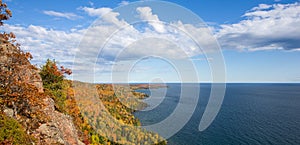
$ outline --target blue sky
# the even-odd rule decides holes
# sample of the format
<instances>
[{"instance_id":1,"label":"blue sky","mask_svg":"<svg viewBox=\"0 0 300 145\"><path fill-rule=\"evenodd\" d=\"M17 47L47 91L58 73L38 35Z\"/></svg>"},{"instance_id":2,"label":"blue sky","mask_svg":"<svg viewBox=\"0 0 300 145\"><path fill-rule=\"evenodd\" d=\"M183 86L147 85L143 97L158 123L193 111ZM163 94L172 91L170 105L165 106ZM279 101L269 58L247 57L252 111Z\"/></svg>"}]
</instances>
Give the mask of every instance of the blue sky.
<instances>
[{"instance_id":1,"label":"blue sky","mask_svg":"<svg viewBox=\"0 0 300 145\"><path fill-rule=\"evenodd\" d=\"M209 47L214 41L209 34L217 40L224 58L226 82L300 82L300 69L299 65L300 59L300 4L298 0L253 0L249 1L235 0L229 1L214 0L168 1L179 5L175 8L158 6L148 1L135 5L130 1L70 1L64 0L38 1L4 0L13 13L13 17L0 29L4 31L12 31L17 35L17 39L25 51L29 51L34 55L33 63L40 65L48 58L57 60L61 64L74 69L74 78L82 81L109 82L113 80L120 81L125 77L132 82L149 82L159 80L166 82L212 82L214 76L212 72L218 70L211 70L210 65L217 63L218 59L210 57L216 52ZM208 54L201 52L193 42L182 33L176 33L178 28L183 28L193 36L197 36L196 41L201 43ZM99 41L105 40L106 33L111 34L110 30L119 30L106 44L103 50L99 52ZM93 43L82 44L94 27L98 27L93 35ZM74 68L73 64L75 55L80 60ZM201 27L204 22L208 25L205 30ZM120 29L125 24L129 27ZM89 59L96 56L96 65L94 59ZM140 23L130 23L138 20ZM118 6L122 8L112 10ZM151 37L160 39L147 39ZM145 57L154 55L158 57ZM203 21L195 17L200 17ZM184 7L181 11L180 6ZM97 43L98 47L94 47Z\"/></svg>"}]
</instances>

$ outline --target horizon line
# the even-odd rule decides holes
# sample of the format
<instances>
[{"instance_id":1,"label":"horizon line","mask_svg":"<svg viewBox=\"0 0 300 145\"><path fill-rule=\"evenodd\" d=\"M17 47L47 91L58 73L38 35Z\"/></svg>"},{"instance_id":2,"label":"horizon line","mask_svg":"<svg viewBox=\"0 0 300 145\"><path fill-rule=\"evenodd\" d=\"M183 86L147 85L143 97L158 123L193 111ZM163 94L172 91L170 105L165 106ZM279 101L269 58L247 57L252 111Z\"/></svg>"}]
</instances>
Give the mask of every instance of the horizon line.
<instances>
[{"instance_id":1,"label":"horizon line","mask_svg":"<svg viewBox=\"0 0 300 145\"><path fill-rule=\"evenodd\" d=\"M199 84L203 83L208 84L300 84L300 82L170 82L172 81L168 82L87 82L76 80L71 80L73 81L77 81L86 83L99 84L182 84L180 83L185 84L194 84L199 83Z\"/></svg>"}]
</instances>

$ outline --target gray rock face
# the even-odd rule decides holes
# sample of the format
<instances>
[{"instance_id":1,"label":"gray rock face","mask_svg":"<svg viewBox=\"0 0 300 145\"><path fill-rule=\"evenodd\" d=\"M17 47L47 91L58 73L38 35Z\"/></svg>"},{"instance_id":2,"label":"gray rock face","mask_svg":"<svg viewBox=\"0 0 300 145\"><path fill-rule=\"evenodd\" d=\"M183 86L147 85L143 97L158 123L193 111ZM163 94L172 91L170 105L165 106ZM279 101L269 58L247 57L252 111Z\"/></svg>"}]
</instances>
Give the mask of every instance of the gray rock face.
<instances>
[{"instance_id":1,"label":"gray rock face","mask_svg":"<svg viewBox=\"0 0 300 145\"><path fill-rule=\"evenodd\" d=\"M77 131L72 121L71 117L62 113L55 111L54 106L54 101L50 98L48 98L44 100L47 105L45 110L44 110L47 115L48 116L49 116L51 121L41 125L36 131L41 137L39 137L44 139L39 143L43 144L57 144L78 145L83 145L83 144L78 138Z\"/></svg>"},{"instance_id":2,"label":"gray rock face","mask_svg":"<svg viewBox=\"0 0 300 145\"><path fill-rule=\"evenodd\" d=\"M43 135L43 142L49 144L66 144L63 138L62 132L57 128L58 127L54 125L56 124L51 123L49 124L43 124L36 130Z\"/></svg>"}]
</instances>

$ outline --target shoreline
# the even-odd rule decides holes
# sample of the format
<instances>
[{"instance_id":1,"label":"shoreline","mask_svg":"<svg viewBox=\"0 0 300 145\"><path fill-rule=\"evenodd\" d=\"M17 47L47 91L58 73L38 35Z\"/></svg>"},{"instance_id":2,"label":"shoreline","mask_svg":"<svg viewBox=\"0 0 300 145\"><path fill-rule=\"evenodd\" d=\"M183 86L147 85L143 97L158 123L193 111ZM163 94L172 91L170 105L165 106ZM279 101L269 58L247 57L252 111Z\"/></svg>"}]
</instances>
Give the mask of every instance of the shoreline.
<instances>
[{"instance_id":1,"label":"shoreline","mask_svg":"<svg viewBox=\"0 0 300 145\"><path fill-rule=\"evenodd\" d=\"M146 89L154 89L163 88L167 88L169 87L165 84L154 83L152 84L138 84L132 83L134 84L130 84L130 88L133 90Z\"/></svg>"},{"instance_id":2,"label":"shoreline","mask_svg":"<svg viewBox=\"0 0 300 145\"><path fill-rule=\"evenodd\" d=\"M140 128L141 124L139 119L134 116L134 112L144 109L149 105L144 102L139 100L149 97L147 94L139 92L127 87L122 87L122 85L104 84L95 84L83 83L76 81L77 86L77 90L80 96L84 96L80 102L82 111L85 112L84 117L89 118L91 122L102 122L100 126L98 124L97 127L96 132L105 136L112 137L113 135L112 142L116 142L120 143L129 144L143 143L147 144L151 143L163 144L167 144L167 140L162 137L157 133L153 132ZM97 108L97 99L98 97L103 105L99 111L91 108ZM82 91L85 90L93 89L92 88L96 86L97 94L88 94L94 91ZM106 126L113 127L113 131ZM108 119L110 115L112 118Z\"/></svg>"}]
</instances>

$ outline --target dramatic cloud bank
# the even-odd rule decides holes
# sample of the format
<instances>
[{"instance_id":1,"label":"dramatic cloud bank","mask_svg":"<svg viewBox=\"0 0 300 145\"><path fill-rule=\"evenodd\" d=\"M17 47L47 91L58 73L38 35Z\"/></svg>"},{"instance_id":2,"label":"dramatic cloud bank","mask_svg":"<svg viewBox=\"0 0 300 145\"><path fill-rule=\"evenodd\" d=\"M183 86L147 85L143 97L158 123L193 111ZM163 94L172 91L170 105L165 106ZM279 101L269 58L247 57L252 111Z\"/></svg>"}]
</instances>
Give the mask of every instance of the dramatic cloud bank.
<instances>
[{"instance_id":1,"label":"dramatic cloud bank","mask_svg":"<svg viewBox=\"0 0 300 145\"><path fill-rule=\"evenodd\" d=\"M278 4L270 5L262 4L257 7L255 7L251 10L243 15L244 20L239 22L240 23L225 25L221 25L221 29L219 31L216 35L218 38L220 43L224 49L233 49L253 51L262 50L274 49L295 50L300 50L300 4L297 2L292 4Z\"/></svg>"}]
</instances>

